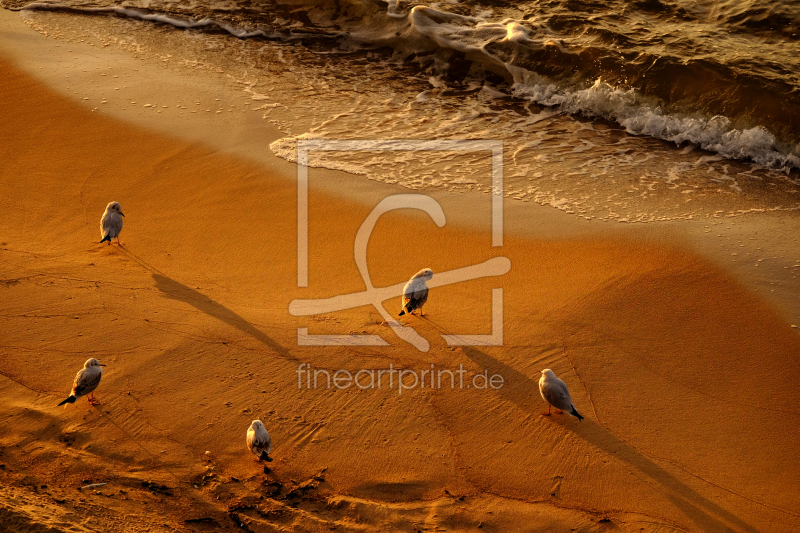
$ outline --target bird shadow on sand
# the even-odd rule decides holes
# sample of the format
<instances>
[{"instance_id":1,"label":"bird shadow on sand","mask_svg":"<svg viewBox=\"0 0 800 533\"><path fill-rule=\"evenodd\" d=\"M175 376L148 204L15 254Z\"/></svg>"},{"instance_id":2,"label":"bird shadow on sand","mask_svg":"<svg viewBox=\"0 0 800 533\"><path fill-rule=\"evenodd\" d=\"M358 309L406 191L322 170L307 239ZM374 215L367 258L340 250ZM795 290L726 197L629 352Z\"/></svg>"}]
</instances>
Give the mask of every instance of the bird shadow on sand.
<instances>
[{"instance_id":1,"label":"bird shadow on sand","mask_svg":"<svg viewBox=\"0 0 800 533\"><path fill-rule=\"evenodd\" d=\"M732 513L705 497L665 470L641 452L589 418L579 421L570 417L565 413L561 419L559 415L552 416L553 422L565 426L577 436L602 451L609 456L623 461L664 488L664 495L682 512L703 531L714 532L744 531L752 533L757 533L756 529ZM543 416L543 412L546 406L539 396L538 379L533 379L473 346L462 346L464 354L481 368L487 370L491 374L499 374L503 376L505 385L495 391L500 397L511 402L525 412L535 417ZM440 333L449 334L443 327L429 320Z\"/></svg>"},{"instance_id":2,"label":"bird shadow on sand","mask_svg":"<svg viewBox=\"0 0 800 533\"><path fill-rule=\"evenodd\" d=\"M665 470L638 450L589 418L579 421L565 414L561 425L569 425L568 429L609 456L625 462L663 487L667 498L703 531L718 532L739 530L756 533L756 529L732 513L705 497ZM506 385L497 390L498 394L532 415L542 415L545 406L539 398L538 381L530 378L504 363L473 347L463 346L464 353L480 367L504 377Z\"/></svg>"},{"instance_id":3,"label":"bird shadow on sand","mask_svg":"<svg viewBox=\"0 0 800 533\"><path fill-rule=\"evenodd\" d=\"M285 359L294 361L298 360L286 348L251 324L245 319L231 310L207 296L160 273L152 273L157 289L163 293L166 297L189 304L198 310L223 322L234 327L265 345Z\"/></svg>"}]
</instances>

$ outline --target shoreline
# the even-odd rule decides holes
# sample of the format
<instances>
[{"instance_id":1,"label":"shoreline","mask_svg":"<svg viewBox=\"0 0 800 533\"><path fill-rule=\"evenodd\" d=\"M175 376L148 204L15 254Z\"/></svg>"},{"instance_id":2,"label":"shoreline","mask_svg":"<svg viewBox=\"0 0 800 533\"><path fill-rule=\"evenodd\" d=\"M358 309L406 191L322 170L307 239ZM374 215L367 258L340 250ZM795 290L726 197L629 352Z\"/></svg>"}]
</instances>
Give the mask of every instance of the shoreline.
<instances>
[{"instance_id":1,"label":"shoreline","mask_svg":"<svg viewBox=\"0 0 800 533\"><path fill-rule=\"evenodd\" d=\"M503 279L503 347L448 347L441 334L491 334L493 277L433 289L425 319L409 318L410 324L432 343L430 352L416 352L382 325L375 309L362 307L313 317L290 317L286 311L292 299L329 297L365 288L352 256L354 236L376 199L408 190L334 172L311 170L309 288L297 288L295 166L272 156L265 141L279 132L248 123L223 138L209 121L181 121L179 109L163 108L159 121L136 112L98 113L27 77L41 68L44 79L74 66L52 41L17 26L0 11L0 50L30 53L14 56L29 74L3 66L9 81L0 91L9 117L2 131L5 166L0 172L5 214L1 223L4 272L0 394L8 434L1 436L4 488L0 506L33 523L80 524L89 530L122 527L124 516L154 510L136 525L153 530L193 529L191 520L207 518L232 531L238 520L259 531L278 525L309 530L332 526L380 531L420 524L452 530L507 530L536 522L542 532L562 527L601 532L609 520L624 531L797 529L798 472L792 466L800 442L784 420L795 412L800 393L795 383L800 339L785 321L793 307L765 297L767 283L781 282L780 297L789 299L792 275L752 277L724 262L734 245L743 254L767 245L735 241L782 225L782 216L724 220L733 242L721 251L696 253L720 237L706 234L703 222L647 228L582 222L554 209L507 200L504 247L493 250L481 196L432 192L451 220L441 229L424 217L390 212L377 223L367 254L375 287L394 285L418 269L417 254L437 273L505 255L513 267ZM331 369L457 367L504 376L505 386L493 391L429 391L298 390L296 369L301 362ZM88 353L109 364L98 394L100 408L54 409ZM539 370L550 367L567 382L585 420L539 416L546 406L536 391ZM317 334L375 334L393 344L388 348L298 346L298 326ZM270 475L244 450L244 432L251 418L263 418L276 444ZM98 215L112 198L127 212L121 247L96 245ZM105 89L100 70L128 68L121 56L71 45L102 68L77 90L79 98L97 98ZM173 98L183 77L139 63L138 88L162 79L146 98ZM223 88L186 79L193 96L215 94L229 108ZM110 484L89 494L75 491L85 480ZM189 139L167 134L191 124Z\"/></svg>"},{"instance_id":2,"label":"shoreline","mask_svg":"<svg viewBox=\"0 0 800 533\"><path fill-rule=\"evenodd\" d=\"M78 104L105 115L178 139L207 146L257 164L285 180L297 182L296 165L274 155L268 147L285 134L251 108L260 102L233 80L199 69L194 77L190 67L178 69L136 57L123 50L68 42L43 36L21 22L20 14L3 10L0 14L0 25L4 33L0 46L13 56L20 68ZM728 218L632 223L588 221L549 206L505 198L505 232L529 238L551 238L609 236L685 247L707 258L737 278L740 282L776 307L787 322L800 330L800 301L793 296L800 292L800 240L793 237L800 232L800 216L794 212L753 213ZM385 195L411 192L406 188L374 181L335 170L310 168L312 187L329 194L372 205ZM448 221L466 227L485 230L490 220L488 195L476 192L452 193L440 190L423 191L441 202L449 202Z\"/></svg>"}]
</instances>

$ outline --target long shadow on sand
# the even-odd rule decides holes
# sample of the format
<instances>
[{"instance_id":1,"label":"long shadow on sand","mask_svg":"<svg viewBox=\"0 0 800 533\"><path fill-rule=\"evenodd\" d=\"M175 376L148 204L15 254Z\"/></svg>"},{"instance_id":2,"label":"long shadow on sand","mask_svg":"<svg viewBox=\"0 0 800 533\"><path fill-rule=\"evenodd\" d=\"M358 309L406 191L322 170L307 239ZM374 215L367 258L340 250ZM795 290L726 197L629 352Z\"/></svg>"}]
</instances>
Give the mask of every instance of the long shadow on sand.
<instances>
[{"instance_id":1,"label":"long shadow on sand","mask_svg":"<svg viewBox=\"0 0 800 533\"><path fill-rule=\"evenodd\" d=\"M151 273L156 283L156 288L162 292L166 297L186 303L202 312L220 320L238 329L244 333L254 338L276 352L282 357L293 361L297 360L286 348L265 334L239 315L203 294L159 273Z\"/></svg>"},{"instance_id":2,"label":"long shadow on sand","mask_svg":"<svg viewBox=\"0 0 800 533\"><path fill-rule=\"evenodd\" d=\"M602 427L592 420L587 418L581 422L574 421L569 428L575 434L609 455L624 461L665 488L665 496L703 531L712 532L728 532L738 530L757 533L756 529L725 509L700 494L666 471L633 447ZM501 397L512 402L525 411L533 415L541 415L543 405L539 398L538 381L530 378L504 363L473 347L464 346L464 353L480 367L501 375L505 378L506 386L497 390Z\"/></svg>"}]
</instances>

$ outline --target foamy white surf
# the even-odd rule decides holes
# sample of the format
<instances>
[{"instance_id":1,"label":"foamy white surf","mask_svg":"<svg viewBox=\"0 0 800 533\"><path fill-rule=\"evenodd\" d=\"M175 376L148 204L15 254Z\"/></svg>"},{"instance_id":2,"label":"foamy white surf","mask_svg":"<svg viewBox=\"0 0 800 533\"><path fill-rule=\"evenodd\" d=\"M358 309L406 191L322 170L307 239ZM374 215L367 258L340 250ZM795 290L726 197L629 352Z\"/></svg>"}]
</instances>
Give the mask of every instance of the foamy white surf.
<instances>
[{"instance_id":1,"label":"foamy white surf","mask_svg":"<svg viewBox=\"0 0 800 533\"><path fill-rule=\"evenodd\" d=\"M578 113L593 117L601 117L618 123L633 135L644 135L673 142L677 145L687 142L695 144L706 150L715 152L728 159L749 159L758 164L787 172L794 168L800 168L800 158L792 153L785 153L777 148L775 136L762 126L741 130L733 128L729 119L723 116L708 117L692 117L663 113L659 107L647 103L633 90L620 90L598 81L591 88L572 91L563 89L528 72L525 81L517 83L513 86L514 95L544 105L551 106L568 113Z\"/></svg>"},{"instance_id":2,"label":"foamy white surf","mask_svg":"<svg viewBox=\"0 0 800 533\"><path fill-rule=\"evenodd\" d=\"M212 27L216 27L227 32L231 35L241 39L259 37L270 39L286 39L290 37L277 33L260 29L254 30L248 30L236 27L228 23L210 18L204 18L199 20L187 19L159 13L149 13L125 7L76 7L53 2L35 2L19 8L6 8L15 11L31 11L36 10L59 11L71 11L98 14L113 14L143 21L164 23L180 29L194 29ZM295 39L300 37L294 35Z\"/></svg>"}]
</instances>

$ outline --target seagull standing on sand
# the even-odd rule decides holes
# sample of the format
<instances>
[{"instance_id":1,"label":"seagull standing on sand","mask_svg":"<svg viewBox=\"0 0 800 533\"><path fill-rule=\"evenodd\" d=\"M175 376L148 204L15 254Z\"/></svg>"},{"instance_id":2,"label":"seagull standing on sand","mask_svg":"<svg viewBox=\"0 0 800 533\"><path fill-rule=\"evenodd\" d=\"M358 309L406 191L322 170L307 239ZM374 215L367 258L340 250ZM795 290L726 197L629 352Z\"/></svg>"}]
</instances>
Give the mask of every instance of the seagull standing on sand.
<instances>
[{"instance_id":1,"label":"seagull standing on sand","mask_svg":"<svg viewBox=\"0 0 800 533\"><path fill-rule=\"evenodd\" d=\"M246 444L247 442L247 449L256 455L258 461L263 459L267 461L272 461L269 455L272 449L272 444L270 436L263 424L260 420L253 420L247 431Z\"/></svg>"},{"instance_id":2,"label":"seagull standing on sand","mask_svg":"<svg viewBox=\"0 0 800 533\"><path fill-rule=\"evenodd\" d=\"M101 219L101 234L102 238L101 243L108 241L109 246L113 238L117 238L118 245L120 245L119 237L123 224L123 219L124 215L121 211L120 203L113 201L107 205Z\"/></svg>"},{"instance_id":3,"label":"seagull standing on sand","mask_svg":"<svg viewBox=\"0 0 800 533\"><path fill-rule=\"evenodd\" d=\"M426 268L416 273L407 283L404 287L403 291L401 311L398 316L402 316L406 313L410 314L419 308L420 316L423 316L422 307L428 299L428 288L425 282L432 278L433 274L432 269Z\"/></svg>"},{"instance_id":4,"label":"seagull standing on sand","mask_svg":"<svg viewBox=\"0 0 800 533\"><path fill-rule=\"evenodd\" d=\"M93 392L99 384L102 377L103 370L102 367L107 365L101 364L96 358L91 358L86 361L83 368L76 375L70 396L57 405L59 406L64 405L65 410L68 403L74 403L81 396L86 395L90 405L98 405L99 403L94 397Z\"/></svg>"},{"instance_id":5,"label":"seagull standing on sand","mask_svg":"<svg viewBox=\"0 0 800 533\"><path fill-rule=\"evenodd\" d=\"M539 384L540 393L542 397L549 405L546 416L549 416L551 407L556 407L560 415L564 410L581 421L585 418L579 414L575 408L566 384L562 380L557 377L551 369L543 369L541 373Z\"/></svg>"}]
</instances>

